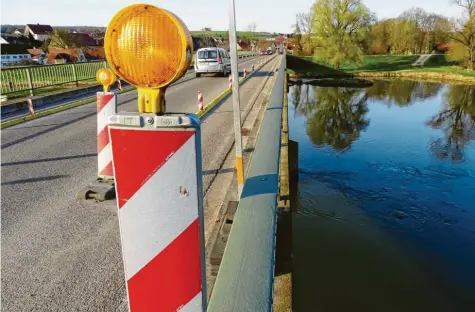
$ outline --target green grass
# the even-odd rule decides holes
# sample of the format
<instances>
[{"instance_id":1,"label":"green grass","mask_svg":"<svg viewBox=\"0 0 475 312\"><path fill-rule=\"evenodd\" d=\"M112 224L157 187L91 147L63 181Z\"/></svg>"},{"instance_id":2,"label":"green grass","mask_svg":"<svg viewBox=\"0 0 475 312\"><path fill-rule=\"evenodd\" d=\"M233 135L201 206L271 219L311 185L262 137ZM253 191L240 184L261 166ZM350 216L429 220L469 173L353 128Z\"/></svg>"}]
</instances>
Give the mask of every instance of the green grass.
<instances>
[{"instance_id":1,"label":"green grass","mask_svg":"<svg viewBox=\"0 0 475 312\"><path fill-rule=\"evenodd\" d=\"M471 78L475 78L475 72L466 70L459 67L457 63L449 61L445 55L433 55L423 66L419 67L412 66L419 56L415 55L370 55L364 56L362 63L348 62L341 62L340 71L335 71L331 65L316 61L311 57L298 57L289 55L287 58L287 66L290 74L305 76L340 76L356 74L363 74L368 75L386 73L393 73L403 75L411 75L434 74L434 78L438 75L456 75Z\"/></svg>"}]
</instances>

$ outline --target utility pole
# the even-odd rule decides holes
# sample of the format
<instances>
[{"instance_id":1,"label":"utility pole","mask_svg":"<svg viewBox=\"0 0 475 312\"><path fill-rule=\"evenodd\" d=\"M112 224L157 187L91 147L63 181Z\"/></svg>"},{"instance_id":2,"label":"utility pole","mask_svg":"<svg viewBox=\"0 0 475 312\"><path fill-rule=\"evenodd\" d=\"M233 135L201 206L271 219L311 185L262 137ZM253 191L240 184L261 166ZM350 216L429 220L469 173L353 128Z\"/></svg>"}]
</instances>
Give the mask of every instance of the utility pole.
<instances>
[{"instance_id":1,"label":"utility pole","mask_svg":"<svg viewBox=\"0 0 475 312\"><path fill-rule=\"evenodd\" d=\"M244 182L244 180L242 150L241 123L240 101L239 90L239 74L238 69L237 46L235 14L235 0L228 0L229 30L229 35L231 58L232 88L234 120L235 143L236 161L238 192L238 199L240 199Z\"/></svg>"}]
</instances>

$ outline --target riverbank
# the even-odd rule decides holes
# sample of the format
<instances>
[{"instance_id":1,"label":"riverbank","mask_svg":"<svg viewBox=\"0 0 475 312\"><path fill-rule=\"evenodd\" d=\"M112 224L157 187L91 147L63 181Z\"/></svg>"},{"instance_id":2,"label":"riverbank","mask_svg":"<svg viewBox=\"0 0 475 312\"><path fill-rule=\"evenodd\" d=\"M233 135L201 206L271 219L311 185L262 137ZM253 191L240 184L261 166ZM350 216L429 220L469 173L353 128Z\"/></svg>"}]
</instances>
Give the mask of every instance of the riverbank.
<instances>
[{"instance_id":1,"label":"riverbank","mask_svg":"<svg viewBox=\"0 0 475 312\"><path fill-rule=\"evenodd\" d=\"M390 55L375 56L371 55L365 56L361 64L349 63L343 62L339 71L336 70L325 64L315 62L311 57L299 57L287 55L287 65L290 78L351 78L355 77L366 78L398 78L419 79L443 82L458 82L471 84L475 84L475 72L466 70L459 67L447 60L445 55L434 55L428 60L424 66L412 66L419 56L417 55L404 55L400 56Z\"/></svg>"}]
</instances>

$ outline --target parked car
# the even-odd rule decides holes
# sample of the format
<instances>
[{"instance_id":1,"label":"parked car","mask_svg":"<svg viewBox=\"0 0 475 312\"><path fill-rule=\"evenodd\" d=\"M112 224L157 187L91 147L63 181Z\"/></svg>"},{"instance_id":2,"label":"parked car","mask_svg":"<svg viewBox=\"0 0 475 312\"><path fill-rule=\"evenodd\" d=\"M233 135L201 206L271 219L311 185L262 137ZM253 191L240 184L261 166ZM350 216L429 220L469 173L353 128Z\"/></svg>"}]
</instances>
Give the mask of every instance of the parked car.
<instances>
[{"instance_id":1,"label":"parked car","mask_svg":"<svg viewBox=\"0 0 475 312\"><path fill-rule=\"evenodd\" d=\"M271 55L273 53L272 48L269 47L266 52L267 52L268 55Z\"/></svg>"},{"instance_id":2,"label":"parked car","mask_svg":"<svg viewBox=\"0 0 475 312\"><path fill-rule=\"evenodd\" d=\"M210 73L219 74L223 76L227 76L231 72L231 68L230 55L225 49L212 47L210 48L204 48L198 49L195 55L194 69L195 71L196 77L200 77L202 73L203 74Z\"/></svg>"}]
</instances>

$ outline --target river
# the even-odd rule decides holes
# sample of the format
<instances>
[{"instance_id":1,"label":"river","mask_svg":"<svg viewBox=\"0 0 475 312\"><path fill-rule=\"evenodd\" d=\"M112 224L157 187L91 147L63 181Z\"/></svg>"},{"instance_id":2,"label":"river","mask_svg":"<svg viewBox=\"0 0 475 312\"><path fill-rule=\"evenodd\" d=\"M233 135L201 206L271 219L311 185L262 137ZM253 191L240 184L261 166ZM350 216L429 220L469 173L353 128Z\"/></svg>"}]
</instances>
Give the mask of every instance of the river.
<instances>
[{"instance_id":1,"label":"river","mask_svg":"<svg viewBox=\"0 0 475 312\"><path fill-rule=\"evenodd\" d=\"M299 142L299 177L297 199L293 205L293 301L294 311L379 311L431 311L475 311L475 87L402 80L378 80L369 88L341 88L319 87L309 85L291 86L289 90L289 119L290 139Z\"/></svg>"}]
</instances>

